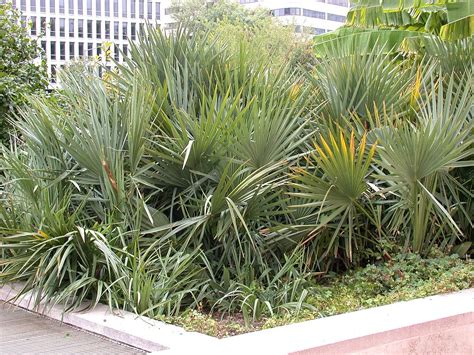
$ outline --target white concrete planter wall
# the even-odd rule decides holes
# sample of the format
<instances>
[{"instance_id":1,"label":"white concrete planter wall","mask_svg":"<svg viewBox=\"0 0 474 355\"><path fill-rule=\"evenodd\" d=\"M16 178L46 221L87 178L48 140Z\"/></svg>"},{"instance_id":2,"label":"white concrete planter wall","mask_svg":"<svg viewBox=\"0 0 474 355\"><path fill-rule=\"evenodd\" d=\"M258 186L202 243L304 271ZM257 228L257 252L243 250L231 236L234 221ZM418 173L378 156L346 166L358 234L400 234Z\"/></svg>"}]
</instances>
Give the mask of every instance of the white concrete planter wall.
<instances>
[{"instance_id":1,"label":"white concrete planter wall","mask_svg":"<svg viewBox=\"0 0 474 355\"><path fill-rule=\"evenodd\" d=\"M339 354L346 353L371 354L474 354L474 288L460 292L436 296L348 313L344 314L221 339L186 331L181 328L127 312L111 312L107 306L101 305L86 313L69 313L63 315L60 307L56 306L44 314L50 317L121 342L158 354L303 354ZM16 295L17 286L5 286L0 289L0 300L7 301ZM19 306L30 309L29 297L25 296L16 302Z\"/></svg>"}]
</instances>

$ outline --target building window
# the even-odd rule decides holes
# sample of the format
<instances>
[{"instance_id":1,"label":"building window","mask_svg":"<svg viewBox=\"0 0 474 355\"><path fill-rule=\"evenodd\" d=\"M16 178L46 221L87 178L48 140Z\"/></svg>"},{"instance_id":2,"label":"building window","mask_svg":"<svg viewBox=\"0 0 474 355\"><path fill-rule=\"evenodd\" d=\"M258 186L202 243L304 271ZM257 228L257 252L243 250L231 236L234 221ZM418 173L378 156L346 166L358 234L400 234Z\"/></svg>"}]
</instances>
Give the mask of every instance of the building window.
<instances>
[{"instance_id":1,"label":"building window","mask_svg":"<svg viewBox=\"0 0 474 355\"><path fill-rule=\"evenodd\" d=\"M70 19L69 22L69 37L74 37L74 19Z\"/></svg>"},{"instance_id":2,"label":"building window","mask_svg":"<svg viewBox=\"0 0 474 355\"><path fill-rule=\"evenodd\" d=\"M167 7L169 8L165 8L165 15L171 15L176 12L176 9L172 7Z\"/></svg>"},{"instance_id":3,"label":"building window","mask_svg":"<svg viewBox=\"0 0 474 355\"><path fill-rule=\"evenodd\" d=\"M40 0L40 12L44 12L42 13L46 12L46 0Z\"/></svg>"},{"instance_id":4,"label":"building window","mask_svg":"<svg viewBox=\"0 0 474 355\"><path fill-rule=\"evenodd\" d=\"M61 60L65 60L66 59L65 50L65 42L60 42L60 58Z\"/></svg>"},{"instance_id":5,"label":"building window","mask_svg":"<svg viewBox=\"0 0 474 355\"><path fill-rule=\"evenodd\" d=\"M297 16L301 15L301 9L299 8L295 8L291 7L293 8L282 8L273 10L272 13L275 16Z\"/></svg>"},{"instance_id":6,"label":"building window","mask_svg":"<svg viewBox=\"0 0 474 355\"><path fill-rule=\"evenodd\" d=\"M101 46L99 45L97 45L96 49L96 53L97 57L100 57L101 55Z\"/></svg>"},{"instance_id":7,"label":"building window","mask_svg":"<svg viewBox=\"0 0 474 355\"><path fill-rule=\"evenodd\" d=\"M59 12L60 14L64 14L65 12L65 0L59 0Z\"/></svg>"},{"instance_id":8,"label":"building window","mask_svg":"<svg viewBox=\"0 0 474 355\"><path fill-rule=\"evenodd\" d=\"M119 16L118 1L119 0L113 0L113 11L114 17L118 17Z\"/></svg>"},{"instance_id":9,"label":"building window","mask_svg":"<svg viewBox=\"0 0 474 355\"><path fill-rule=\"evenodd\" d=\"M116 21L114 23L114 39L119 39L119 23L120 22Z\"/></svg>"},{"instance_id":10,"label":"building window","mask_svg":"<svg viewBox=\"0 0 474 355\"><path fill-rule=\"evenodd\" d=\"M27 8L26 4L26 0L21 0L20 5L21 12L22 11L26 11L26 6Z\"/></svg>"},{"instance_id":11,"label":"building window","mask_svg":"<svg viewBox=\"0 0 474 355\"><path fill-rule=\"evenodd\" d=\"M130 17L135 18L136 16L136 0L131 0L130 3Z\"/></svg>"},{"instance_id":12,"label":"building window","mask_svg":"<svg viewBox=\"0 0 474 355\"><path fill-rule=\"evenodd\" d=\"M143 19L144 17L144 0L139 0L139 18Z\"/></svg>"},{"instance_id":13,"label":"building window","mask_svg":"<svg viewBox=\"0 0 474 355\"><path fill-rule=\"evenodd\" d=\"M303 9L303 16L308 17L314 18L325 19L325 13L323 12L306 9Z\"/></svg>"},{"instance_id":14,"label":"building window","mask_svg":"<svg viewBox=\"0 0 474 355\"><path fill-rule=\"evenodd\" d=\"M56 9L55 8L55 0L50 0L50 13L55 13Z\"/></svg>"},{"instance_id":15,"label":"building window","mask_svg":"<svg viewBox=\"0 0 474 355\"><path fill-rule=\"evenodd\" d=\"M101 38L102 36L101 25L101 21L96 21L96 38Z\"/></svg>"},{"instance_id":16,"label":"building window","mask_svg":"<svg viewBox=\"0 0 474 355\"><path fill-rule=\"evenodd\" d=\"M56 22L54 17L52 18L50 18L50 36L55 36L56 34Z\"/></svg>"},{"instance_id":17,"label":"building window","mask_svg":"<svg viewBox=\"0 0 474 355\"><path fill-rule=\"evenodd\" d=\"M59 23L60 31L60 35L61 37L65 37L65 20L64 18L60 18Z\"/></svg>"},{"instance_id":18,"label":"building window","mask_svg":"<svg viewBox=\"0 0 474 355\"><path fill-rule=\"evenodd\" d=\"M174 23L170 23L166 24L165 29L170 30L175 29L177 28L179 24L176 22L172 22Z\"/></svg>"},{"instance_id":19,"label":"building window","mask_svg":"<svg viewBox=\"0 0 474 355\"><path fill-rule=\"evenodd\" d=\"M136 25L135 23L131 23L131 39L134 40L136 39Z\"/></svg>"},{"instance_id":20,"label":"building window","mask_svg":"<svg viewBox=\"0 0 474 355\"><path fill-rule=\"evenodd\" d=\"M328 5L329 4L333 4L334 5L348 7L349 3L348 5L348 0L327 0Z\"/></svg>"},{"instance_id":21,"label":"building window","mask_svg":"<svg viewBox=\"0 0 474 355\"><path fill-rule=\"evenodd\" d=\"M128 55L128 46L127 44L123 44L123 54L124 56Z\"/></svg>"},{"instance_id":22,"label":"building window","mask_svg":"<svg viewBox=\"0 0 474 355\"><path fill-rule=\"evenodd\" d=\"M84 54L84 43L80 42L79 44L78 42L78 56L82 57Z\"/></svg>"},{"instance_id":23,"label":"building window","mask_svg":"<svg viewBox=\"0 0 474 355\"><path fill-rule=\"evenodd\" d=\"M93 45L92 43L88 43L88 47L87 45L88 51L88 57L92 57L93 55Z\"/></svg>"},{"instance_id":24,"label":"building window","mask_svg":"<svg viewBox=\"0 0 474 355\"><path fill-rule=\"evenodd\" d=\"M84 36L84 20L82 19L78 19L78 36L79 38L83 38Z\"/></svg>"},{"instance_id":25,"label":"building window","mask_svg":"<svg viewBox=\"0 0 474 355\"><path fill-rule=\"evenodd\" d=\"M52 41L50 44L50 57L52 60L56 60L56 42Z\"/></svg>"},{"instance_id":26,"label":"building window","mask_svg":"<svg viewBox=\"0 0 474 355\"><path fill-rule=\"evenodd\" d=\"M160 19L160 2L156 2L158 3L155 3L155 19L158 20Z\"/></svg>"},{"instance_id":27,"label":"building window","mask_svg":"<svg viewBox=\"0 0 474 355\"><path fill-rule=\"evenodd\" d=\"M122 0L122 17L127 17L127 0Z\"/></svg>"},{"instance_id":28,"label":"building window","mask_svg":"<svg viewBox=\"0 0 474 355\"><path fill-rule=\"evenodd\" d=\"M87 37L89 38L93 38L92 27L93 25L92 20L88 20L87 23Z\"/></svg>"},{"instance_id":29,"label":"building window","mask_svg":"<svg viewBox=\"0 0 474 355\"><path fill-rule=\"evenodd\" d=\"M31 29L30 31L31 35L35 36L37 33L37 27L36 20L36 16L32 16L30 20L31 22Z\"/></svg>"},{"instance_id":30,"label":"building window","mask_svg":"<svg viewBox=\"0 0 474 355\"><path fill-rule=\"evenodd\" d=\"M87 0L87 15L92 15L92 0Z\"/></svg>"},{"instance_id":31,"label":"building window","mask_svg":"<svg viewBox=\"0 0 474 355\"><path fill-rule=\"evenodd\" d=\"M127 30L127 23L125 22L123 23L122 24L122 37L123 39L127 39L128 35Z\"/></svg>"},{"instance_id":32,"label":"building window","mask_svg":"<svg viewBox=\"0 0 474 355\"><path fill-rule=\"evenodd\" d=\"M103 0L105 1L104 5L104 9L105 13L104 15L108 17L110 16L110 0Z\"/></svg>"},{"instance_id":33,"label":"building window","mask_svg":"<svg viewBox=\"0 0 474 355\"><path fill-rule=\"evenodd\" d=\"M75 55L74 50L75 48L74 47L75 43L74 42L70 42L69 45L69 59L73 59Z\"/></svg>"},{"instance_id":34,"label":"building window","mask_svg":"<svg viewBox=\"0 0 474 355\"><path fill-rule=\"evenodd\" d=\"M41 34L45 34L46 32L46 17L41 17L40 20L40 28Z\"/></svg>"},{"instance_id":35,"label":"building window","mask_svg":"<svg viewBox=\"0 0 474 355\"><path fill-rule=\"evenodd\" d=\"M153 14L152 5L152 1L148 1L147 4L147 19L152 19Z\"/></svg>"},{"instance_id":36,"label":"building window","mask_svg":"<svg viewBox=\"0 0 474 355\"><path fill-rule=\"evenodd\" d=\"M118 62L120 58L120 54L118 45L116 44L114 44L114 57L115 61L117 61Z\"/></svg>"},{"instance_id":37,"label":"building window","mask_svg":"<svg viewBox=\"0 0 474 355\"><path fill-rule=\"evenodd\" d=\"M30 11L34 12L35 10L36 12L36 0L31 0L30 3Z\"/></svg>"},{"instance_id":38,"label":"building window","mask_svg":"<svg viewBox=\"0 0 474 355\"><path fill-rule=\"evenodd\" d=\"M69 5L69 10L68 8L69 14L73 14L75 13L74 4L74 0L69 0L68 7Z\"/></svg>"},{"instance_id":39,"label":"building window","mask_svg":"<svg viewBox=\"0 0 474 355\"><path fill-rule=\"evenodd\" d=\"M56 67L55 65L51 65L51 74L50 79L51 77L51 82L54 83L56 82Z\"/></svg>"},{"instance_id":40,"label":"building window","mask_svg":"<svg viewBox=\"0 0 474 355\"><path fill-rule=\"evenodd\" d=\"M44 54L46 51L46 41L41 41L41 47Z\"/></svg>"},{"instance_id":41,"label":"building window","mask_svg":"<svg viewBox=\"0 0 474 355\"><path fill-rule=\"evenodd\" d=\"M110 39L110 21L105 21L105 37L106 39Z\"/></svg>"},{"instance_id":42,"label":"building window","mask_svg":"<svg viewBox=\"0 0 474 355\"><path fill-rule=\"evenodd\" d=\"M83 0L78 0L77 3L78 14L81 15L83 14Z\"/></svg>"},{"instance_id":43,"label":"building window","mask_svg":"<svg viewBox=\"0 0 474 355\"><path fill-rule=\"evenodd\" d=\"M326 32L325 29L319 28L314 28L310 27L310 29L311 33L317 35L324 34Z\"/></svg>"},{"instance_id":44,"label":"building window","mask_svg":"<svg viewBox=\"0 0 474 355\"><path fill-rule=\"evenodd\" d=\"M101 16L102 15L101 6L101 0L96 0L96 14L97 16Z\"/></svg>"},{"instance_id":45,"label":"building window","mask_svg":"<svg viewBox=\"0 0 474 355\"><path fill-rule=\"evenodd\" d=\"M338 22L345 22L346 18L347 17L339 15L328 13L327 16L327 20Z\"/></svg>"}]
</instances>

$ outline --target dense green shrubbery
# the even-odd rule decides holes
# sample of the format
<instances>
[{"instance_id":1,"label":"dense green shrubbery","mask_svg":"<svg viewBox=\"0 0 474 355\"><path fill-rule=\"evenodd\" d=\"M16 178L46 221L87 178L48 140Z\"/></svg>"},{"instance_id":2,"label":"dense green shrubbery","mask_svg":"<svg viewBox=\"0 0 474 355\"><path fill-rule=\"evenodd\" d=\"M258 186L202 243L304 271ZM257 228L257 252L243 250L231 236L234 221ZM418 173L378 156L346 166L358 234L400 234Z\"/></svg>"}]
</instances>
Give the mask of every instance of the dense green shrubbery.
<instances>
[{"instance_id":1,"label":"dense green shrubbery","mask_svg":"<svg viewBox=\"0 0 474 355\"><path fill-rule=\"evenodd\" d=\"M44 92L47 86L47 75L45 62L41 60L41 49L37 41L28 36L27 24L20 21L20 13L16 10L7 2L0 5L0 141L6 143L9 138L9 133L11 127L8 121L16 112L16 107L25 101L25 95L37 92Z\"/></svg>"},{"instance_id":2,"label":"dense green shrubbery","mask_svg":"<svg viewBox=\"0 0 474 355\"><path fill-rule=\"evenodd\" d=\"M427 255L436 243L446 253L462 241L469 241L472 224L472 188L466 171L472 166L473 138L472 73L445 73L437 61L428 61L416 70L405 69L411 64L387 55L382 47L367 54L347 53L337 48L307 73L248 54L243 46L237 53L203 34L190 37L181 29L168 37L151 29L131 48L131 57L104 81L96 77L91 66L64 72L58 101L32 96L27 107L20 110L18 145L3 149L0 216L1 282L27 280L25 290L35 288L45 301L65 301L68 308L76 308L81 300L101 301L150 316L177 315L188 309L226 313L241 312L244 321L304 310L317 312L312 293L320 274L349 269L402 250Z\"/></svg>"}]
</instances>

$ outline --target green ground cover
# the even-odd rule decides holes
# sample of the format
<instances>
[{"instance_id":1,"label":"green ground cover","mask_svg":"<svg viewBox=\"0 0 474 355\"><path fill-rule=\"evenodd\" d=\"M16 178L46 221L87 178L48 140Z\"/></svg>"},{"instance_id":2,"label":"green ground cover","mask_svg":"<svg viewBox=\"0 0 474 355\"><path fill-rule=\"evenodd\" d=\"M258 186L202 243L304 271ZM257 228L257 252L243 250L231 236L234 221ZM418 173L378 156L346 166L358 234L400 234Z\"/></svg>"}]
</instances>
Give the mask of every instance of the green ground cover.
<instances>
[{"instance_id":1,"label":"green ground cover","mask_svg":"<svg viewBox=\"0 0 474 355\"><path fill-rule=\"evenodd\" d=\"M343 275L327 275L321 280L319 285L310 289L310 296L308 300L311 309L305 309L298 312L289 312L264 318L257 322L246 323L242 315L227 316L220 314L208 314L194 310L177 317L163 317L163 321L184 327L187 331L195 331L219 338L325 317L424 297L463 290L474 286L474 266L473 261L460 259L458 255L444 256L436 252L426 258L422 258L416 254L403 254L395 255L392 259L369 265L363 268L352 270Z\"/></svg>"}]
</instances>

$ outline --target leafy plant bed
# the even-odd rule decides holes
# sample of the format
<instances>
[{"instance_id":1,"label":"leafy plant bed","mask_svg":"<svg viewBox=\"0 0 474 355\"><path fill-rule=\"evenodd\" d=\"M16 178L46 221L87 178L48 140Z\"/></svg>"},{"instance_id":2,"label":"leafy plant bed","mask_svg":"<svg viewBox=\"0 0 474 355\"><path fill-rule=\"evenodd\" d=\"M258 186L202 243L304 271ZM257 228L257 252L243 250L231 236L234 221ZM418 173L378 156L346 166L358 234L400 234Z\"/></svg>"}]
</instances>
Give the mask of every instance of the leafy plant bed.
<instances>
[{"instance_id":1,"label":"leafy plant bed","mask_svg":"<svg viewBox=\"0 0 474 355\"><path fill-rule=\"evenodd\" d=\"M122 62L109 71L99 63L75 63L57 72L61 88L51 96L28 96L14 123L10 147L0 145L0 285L23 283L14 301L30 293L32 305L61 305L64 311L82 311L84 302L92 308L101 304L156 320L163 319L204 333L225 336L459 288L447 276L445 287L442 279L455 265L424 261L413 255L393 256L408 251L427 257L435 244L444 254L473 254L472 215L474 102L471 58L472 44L466 40L450 44L432 43L442 50L429 53L390 52L385 44L360 49L338 45L324 56L315 55L308 66L274 62L256 54L260 47L250 43L228 46L208 33L186 28L168 33L150 28L142 32ZM377 266L339 276L347 270L362 267L375 260L380 260ZM459 65L446 65L444 53L449 53Z\"/></svg>"},{"instance_id":2,"label":"leafy plant bed","mask_svg":"<svg viewBox=\"0 0 474 355\"><path fill-rule=\"evenodd\" d=\"M189 331L194 331L221 338L268 328L369 308L443 293L459 291L474 286L474 264L470 259L462 260L456 255L449 256L433 255L425 260L416 254L399 254L389 260L349 272L344 275L337 275L329 274L324 277L321 284L310 289L311 296L307 302L315 309L308 309L295 313L265 317L258 321L246 322L242 314L234 314L230 315L217 312L207 312L190 311L179 317L167 317L162 320L182 327Z\"/></svg>"}]
</instances>

